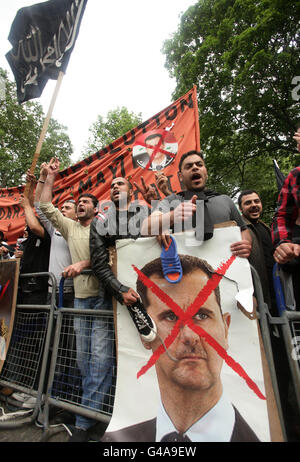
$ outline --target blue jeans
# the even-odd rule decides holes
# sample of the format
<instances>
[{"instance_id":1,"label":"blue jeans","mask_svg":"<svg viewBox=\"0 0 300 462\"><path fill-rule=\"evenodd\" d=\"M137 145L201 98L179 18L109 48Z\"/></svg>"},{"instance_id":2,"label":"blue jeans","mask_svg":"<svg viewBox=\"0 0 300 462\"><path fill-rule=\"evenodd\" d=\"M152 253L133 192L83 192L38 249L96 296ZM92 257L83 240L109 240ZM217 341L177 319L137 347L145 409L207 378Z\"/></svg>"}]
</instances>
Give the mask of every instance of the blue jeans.
<instances>
[{"instance_id":1,"label":"blue jeans","mask_svg":"<svg viewBox=\"0 0 300 462\"><path fill-rule=\"evenodd\" d=\"M75 315L74 322L74 328L76 336L77 363L82 376L82 391L81 406L100 411L102 410L104 400L112 384L114 361L114 350L113 329L111 319L103 316L95 317L91 315L86 316L82 315ZM74 298L74 307L77 309L112 310L112 302L111 297L89 297L84 299ZM76 417L76 427L86 430L97 422L93 419L78 415Z\"/></svg>"}]
</instances>

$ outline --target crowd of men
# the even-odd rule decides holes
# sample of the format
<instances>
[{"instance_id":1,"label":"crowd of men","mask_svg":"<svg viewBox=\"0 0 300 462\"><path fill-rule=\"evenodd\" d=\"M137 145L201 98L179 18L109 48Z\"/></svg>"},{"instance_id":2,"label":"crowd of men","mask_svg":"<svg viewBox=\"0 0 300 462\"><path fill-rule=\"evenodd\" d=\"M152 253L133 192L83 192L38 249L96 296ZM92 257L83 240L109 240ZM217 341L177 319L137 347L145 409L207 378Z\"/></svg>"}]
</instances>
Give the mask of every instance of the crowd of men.
<instances>
[{"instance_id":1,"label":"crowd of men","mask_svg":"<svg viewBox=\"0 0 300 462\"><path fill-rule=\"evenodd\" d=\"M263 206L258 192L251 189L242 191L238 198L238 208L229 196L206 189L208 175L203 152L191 151L181 155L178 175L185 189L177 194L170 194L166 177L162 171L156 173L157 187L164 197L159 203L156 191L142 180L142 185L135 185L147 204L137 208L133 203L133 187L127 178L117 177L112 180L110 188L111 207L105 212L98 210L98 198L88 193L81 194L76 202L72 199L66 200L59 209L52 204L53 188L59 169L59 161L55 158L41 166L39 179L27 172L27 181L30 185L29 194L21 197L20 203L25 212L26 224L23 236L19 239L15 250L5 242L5 235L1 234L0 259L20 258L20 273L50 272L54 274L58 288L63 277L64 306L85 310L111 310L113 297L126 307L135 306L140 299L139 292L116 278L110 263L110 249L118 239L155 235L160 236L162 245L167 245L170 241L169 233L195 229L196 239L207 241L213 237L214 225L233 220L241 230L241 239L231 245L231 252L238 257L247 258L259 275L262 285L264 299L273 317L278 314L273 284L272 272L275 262L286 267L287 272L292 266L296 300L299 296L299 277L300 233L300 166L293 169L286 178L278 198L278 202L271 227L267 226L261 219ZM113 351L114 345L112 332L108 332L101 318L95 317L88 329L85 318L75 317L73 326L76 337L77 362L82 378L81 406L96 407L93 403L98 402L95 410L101 411L104 402L94 400L95 396L106 396L112 385ZM17 303L42 304L50 301L52 290L51 282L46 279L42 282L33 277L21 282ZM71 441L87 441L89 431L96 422L90 418L78 414ZM294 136L300 153L300 126ZM93 364L101 364L101 368L95 368ZM55 299L59 303L58 290ZM281 346L276 348L279 355Z\"/></svg>"}]
</instances>

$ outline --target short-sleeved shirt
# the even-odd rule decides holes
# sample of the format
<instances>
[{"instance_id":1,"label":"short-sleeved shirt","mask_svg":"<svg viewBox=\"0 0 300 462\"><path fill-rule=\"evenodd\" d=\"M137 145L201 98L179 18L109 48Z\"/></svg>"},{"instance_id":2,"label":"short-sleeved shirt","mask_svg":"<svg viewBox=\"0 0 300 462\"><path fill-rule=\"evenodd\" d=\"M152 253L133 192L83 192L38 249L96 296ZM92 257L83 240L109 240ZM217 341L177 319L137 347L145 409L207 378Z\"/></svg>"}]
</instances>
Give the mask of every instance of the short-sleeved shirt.
<instances>
[{"instance_id":1,"label":"short-sleeved shirt","mask_svg":"<svg viewBox=\"0 0 300 462\"><path fill-rule=\"evenodd\" d=\"M24 244L24 251L21 259L20 272L23 273L39 273L48 272L51 239L46 229L43 238L38 236L28 229L28 237ZM48 278L44 277L34 277L28 278L28 277L20 280L20 285L23 291L34 292L41 292L45 291L47 294L48 288Z\"/></svg>"}]
</instances>

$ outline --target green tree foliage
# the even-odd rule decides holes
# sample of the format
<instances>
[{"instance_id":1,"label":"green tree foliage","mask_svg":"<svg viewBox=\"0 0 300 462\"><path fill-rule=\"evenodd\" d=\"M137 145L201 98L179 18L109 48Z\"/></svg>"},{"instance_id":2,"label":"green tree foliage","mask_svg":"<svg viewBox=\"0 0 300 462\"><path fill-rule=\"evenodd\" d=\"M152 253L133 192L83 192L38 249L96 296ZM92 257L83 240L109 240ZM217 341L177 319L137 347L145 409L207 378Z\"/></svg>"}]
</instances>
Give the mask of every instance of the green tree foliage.
<instances>
[{"instance_id":1,"label":"green tree foliage","mask_svg":"<svg viewBox=\"0 0 300 462\"><path fill-rule=\"evenodd\" d=\"M137 114L128 111L128 109L124 107L117 107L116 109L108 111L107 115L105 118L99 115L96 120L89 129L90 136L82 154L82 158L92 154L103 148L117 139L142 122L142 118L141 113Z\"/></svg>"},{"instance_id":2,"label":"green tree foliage","mask_svg":"<svg viewBox=\"0 0 300 462\"><path fill-rule=\"evenodd\" d=\"M23 184L26 171L31 167L32 161L41 132L45 117L42 107L39 103L32 101L19 105L17 101L15 84L8 79L6 72L0 68L0 81L1 85L0 92L0 188L17 186ZM59 124L55 119L51 119L49 125L39 158L36 172L38 175L39 165L45 161L49 161L51 157L56 156L60 159L62 167L66 167L70 165L72 150L71 142L64 126Z\"/></svg>"},{"instance_id":3,"label":"green tree foliage","mask_svg":"<svg viewBox=\"0 0 300 462\"><path fill-rule=\"evenodd\" d=\"M197 84L201 138L201 147L205 151L210 181L209 186L234 197L241 189L254 188L261 194L265 211L265 220L270 221L278 195L273 168L272 159L276 159L283 173L287 174L289 170L299 164L299 157L293 137L296 124L300 117L300 91L296 92L292 82L293 78L300 75L299 25L300 13L300 0L200 0L182 15L178 31L164 43L163 52L166 56L166 67L177 83L173 98L177 98L191 88L193 84Z\"/></svg>"}]
</instances>

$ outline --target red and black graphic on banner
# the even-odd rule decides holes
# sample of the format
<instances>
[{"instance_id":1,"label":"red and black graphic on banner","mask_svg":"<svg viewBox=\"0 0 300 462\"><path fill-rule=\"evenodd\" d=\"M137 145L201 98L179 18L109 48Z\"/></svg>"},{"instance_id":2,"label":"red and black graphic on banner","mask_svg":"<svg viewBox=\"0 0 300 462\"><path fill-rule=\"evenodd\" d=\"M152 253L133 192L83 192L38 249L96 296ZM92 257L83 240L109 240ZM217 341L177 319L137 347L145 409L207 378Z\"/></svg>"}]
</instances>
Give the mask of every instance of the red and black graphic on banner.
<instances>
[{"instance_id":1,"label":"red and black graphic on banner","mask_svg":"<svg viewBox=\"0 0 300 462\"><path fill-rule=\"evenodd\" d=\"M168 178L169 188L173 193L182 190L178 177L178 165L180 156L184 153L191 150L200 149L200 140L196 86L183 96L163 110L119 138L109 145L83 160L60 172L55 183L53 204L60 207L64 201L71 198L77 200L80 194L85 192L94 194L99 200L108 200L110 196L110 184L113 179L120 176L128 179L133 183L141 184L141 176L147 185L155 186L155 174L159 171L163 171ZM11 244L22 235L25 222L23 210L19 204L19 197L25 188L23 186L15 188L0 189L0 229L8 232L6 237ZM143 199L134 187L135 199Z\"/></svg>"}]
</instances>

